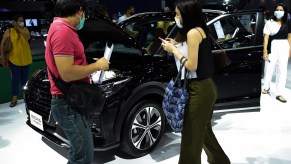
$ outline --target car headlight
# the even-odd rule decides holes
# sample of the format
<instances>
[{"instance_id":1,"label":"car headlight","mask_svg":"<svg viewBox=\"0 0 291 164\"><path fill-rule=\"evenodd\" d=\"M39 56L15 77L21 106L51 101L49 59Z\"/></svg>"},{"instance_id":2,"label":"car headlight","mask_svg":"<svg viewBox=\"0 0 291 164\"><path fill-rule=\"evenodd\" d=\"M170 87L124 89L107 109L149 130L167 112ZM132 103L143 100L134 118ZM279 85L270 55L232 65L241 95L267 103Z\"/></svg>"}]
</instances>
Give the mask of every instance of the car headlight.
<instances>
[{"instance_id":1,"label":"car headlight","mask_svg":"<svg viewBox=\"0 0 291 164\"><path fill-rule=\"evenodd\" d=\"M112 82L107 81L109 82L107 83L99 85L104 88L105 92L107 97L111 96L118 91L128 82L133 78L130 77L121 77L116 79Z\"/></svg>"}]
</instances>

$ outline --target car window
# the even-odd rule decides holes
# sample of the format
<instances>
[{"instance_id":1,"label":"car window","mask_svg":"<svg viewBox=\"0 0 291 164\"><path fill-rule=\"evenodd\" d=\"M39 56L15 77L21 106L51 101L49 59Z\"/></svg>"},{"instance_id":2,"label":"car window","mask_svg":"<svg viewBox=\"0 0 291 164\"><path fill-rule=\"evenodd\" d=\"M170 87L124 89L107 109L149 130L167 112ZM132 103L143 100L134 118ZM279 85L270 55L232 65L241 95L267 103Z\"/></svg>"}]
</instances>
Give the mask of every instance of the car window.
<instances>
[{"instance_id":1,"label":"car window","mask_svg":"<svg viewBox=\"0 0 291 164\"><path fill-rule=\"evenodd\" d=\"M254 13L255 14L235 15L224 17L220 19L209 25L209 27L211 34L214 39L222 48L226 49L231 48L244 47L253 46L254 42L254 38L256 31L255 32L256 18L256 14ZM214 49L219 49L219 47L214 45Z\"/></svg>"},{"instance_id":2,"label":"car window","mask_svg":"<svg viewBox=\"0 0 291 164\"><path fill-rule=\"evenodd\" d=\"M174 21L164 20L149 20L147 21L141 21L130 24L126 26L126 32L130 34L132 37L133 30L135 34L134 37L137 43L141 47L142 47L147 50L148 53L151 54L156 55L156 52L160 49L161 45L161 42L158 37L165 38L169 33L175 25ZM159 51L159 53L166 53L163 51Z\"/></svg>"}]
</instances>

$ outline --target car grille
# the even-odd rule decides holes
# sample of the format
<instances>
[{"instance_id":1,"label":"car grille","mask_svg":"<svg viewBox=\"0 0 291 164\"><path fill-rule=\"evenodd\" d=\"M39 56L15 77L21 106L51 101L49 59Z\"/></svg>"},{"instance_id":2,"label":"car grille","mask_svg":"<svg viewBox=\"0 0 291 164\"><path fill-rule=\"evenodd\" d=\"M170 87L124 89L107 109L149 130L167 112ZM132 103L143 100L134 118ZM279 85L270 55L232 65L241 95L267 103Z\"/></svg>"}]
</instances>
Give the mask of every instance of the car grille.
<instances>
[{"instance_id":1,"label":"car grille","mask_svg":"<svg viewBox=\"0 0 291 164\"><path fill-rule=\"evenodd\" d=\"M25 100L27 109L34 111L41 115L45 121L48 121L50 111L51 101L50 86L49 81L41 81L37 79L33 80L31 80L28 85L29 91L28 89L25 93Z\"/></svg>"},{"instance_id":2,"label":"car grille","mask_svg":"<svg viewBox=\"0 0 291 164\"><path fill-rule=\"evenodd\" d=\"M39 74L28 82L27 87L28 89L24 91L25 97L26 109L29 110L33 111L41 115L46 125L45 124L46 127L51 126L53 126L51 128L55 129L54 125L49 125L49 118L51 107L51 103L50 84L45 70L41 71ZM101 114L95 113L91 113L90 116L90 122L92 130L92 133L94 137L95 145L102 145L104 142L104 136L105 138L104 130L103 119Z\"/></svg>"}]
</instances>

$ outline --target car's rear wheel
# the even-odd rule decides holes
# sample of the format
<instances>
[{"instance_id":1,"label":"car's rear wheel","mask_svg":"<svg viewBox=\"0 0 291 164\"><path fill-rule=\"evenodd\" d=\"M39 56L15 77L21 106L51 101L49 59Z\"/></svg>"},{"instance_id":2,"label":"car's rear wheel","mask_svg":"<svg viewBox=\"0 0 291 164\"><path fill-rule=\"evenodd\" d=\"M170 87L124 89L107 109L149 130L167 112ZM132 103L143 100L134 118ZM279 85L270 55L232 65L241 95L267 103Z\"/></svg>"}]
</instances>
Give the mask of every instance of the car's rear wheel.
<instances>
[{"instance_id":1,"label":"car's rear wheel","mask_svg":"<svg viewBox=\"0 0 291 164\"><path fill-rule=\"evenodd\" d=\"M161 104L156 101L150 100L145 100L136 104L129 113L124 124L123 132L122 134L121 149L128 154L132 156L137 157L143 156L149 153L156 147L160 140L164 132L165 122L165 118L162 109Z\"/></svg>"}]
</instances>

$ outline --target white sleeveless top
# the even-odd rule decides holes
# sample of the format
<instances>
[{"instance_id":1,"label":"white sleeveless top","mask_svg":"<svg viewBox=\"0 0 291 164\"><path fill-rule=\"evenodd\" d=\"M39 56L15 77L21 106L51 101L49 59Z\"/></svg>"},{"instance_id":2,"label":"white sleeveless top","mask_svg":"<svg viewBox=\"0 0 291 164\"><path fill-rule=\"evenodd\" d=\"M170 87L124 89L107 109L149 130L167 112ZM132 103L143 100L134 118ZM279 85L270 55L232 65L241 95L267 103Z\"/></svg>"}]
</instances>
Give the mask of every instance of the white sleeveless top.
<instances>
[{"instance_id":1,"label":"white sleeveless top","mask_svg":"<svg viewBox=\"0 0 291 164\"><path fill-rule=\"evenodd\" d=\"M176 44L175 45L180 52L181 52L184 57L188 58L188 52L187 45L186 41L184 42L179 42ZM197 78L197 76L196 72L192 72L188 71L188 79ZM176 58L176 55L175 58L177 69L179 72L181 64L179 60L179 59ZM181 78L182 80L185 79L185 67L182 68Z\"/></svg>"}]
</instances>

